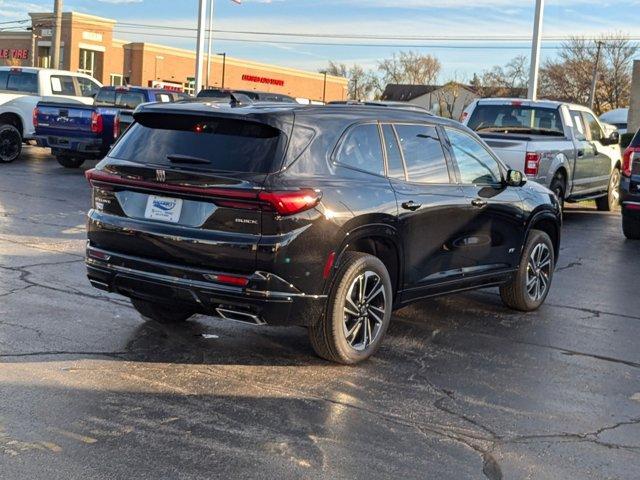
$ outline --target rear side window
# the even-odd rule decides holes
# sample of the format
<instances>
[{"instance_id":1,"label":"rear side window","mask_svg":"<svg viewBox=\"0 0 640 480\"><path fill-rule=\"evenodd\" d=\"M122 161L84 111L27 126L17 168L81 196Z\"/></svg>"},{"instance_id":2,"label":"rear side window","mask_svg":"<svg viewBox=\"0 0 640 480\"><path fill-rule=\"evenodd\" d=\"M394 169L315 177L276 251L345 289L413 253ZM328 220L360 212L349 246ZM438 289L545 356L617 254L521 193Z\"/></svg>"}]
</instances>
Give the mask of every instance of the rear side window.
<instances>
[{"instance_id":1,"label":"rear side window","mask_svg":"<svg viewBox=\"0 0 640 480\"><path fill-rule=\"evenodd\" d=\"M436 128L431 126L417 125L395 125L399 137L407 172L408 180L412 182L425 183L449 183L450 180L444 152Z\"/></svg>"},{"instance_id":2,"label":"rear side window","mask_svg":"<svg viewBox=\"0 0 640 480\"><path fill-rule=\"evenodd\" d=\"M52 93L56 95L76 96L75 85L73 79L73 77L64 75L55 75L50 78Z\"/></svg>"},{"instance_id":3,"label":"rear side window","mask_svg":"<svg viewBox=\"0 0 640 480\"><path fill-rule=\"evenodd\" d=\"M584 122L581 114L579 111L575 111L571 110L570 113L572 119L573 125L572 130L573 128L574 136L579 140L586 140L586 130Z\"/></svg>"},{"instance_id":4,"label":"rear side window","mask_svg":"<svg viewBox=\"0 0 640 480\"><path fill-rule=\"evenodd\" d=\"M340 165L379 175L384 175L384 166L382 149L379 132L377 124L365 124L356 126L350 129L337 154L336 161Z\"/></svg>"},{"instance_id":5,"label":"rear side window","mask_svg":"<svg viewBox=\"0 0 640 480\"><path fill-rule=\"evenodd\" d=\"M10 91L26 93L38 93L37 74L24 72L9 72L7 77L6 90Z\"/></svg>"},{"instance_id":6,"label":"rear side window","mask_svg":"<svg viewBox=\"0 0 640 480\"><path fill-rule=\"evenodd\" d=\"M280 131L268 125L240 120L201 118L190 116L154 115L145 116L129 128L122 139L116 144L110 153L110 157L146 164L192 170L241 172L246 173L268 173L279 166L281 139L284 137Z\"/></svg>"},{"instance_id":7,"label":"rear side window","mask_svg":"<svg viewBox=\"0 0 640 480\"><path fill-rule=\"evenodd\" d=\"M383 126L383 131L387 156L388 170L388 177L405 180L405 171L403 163L402 156L396 135L392 126L387 124Z\"/></svg>"}]
</instances>

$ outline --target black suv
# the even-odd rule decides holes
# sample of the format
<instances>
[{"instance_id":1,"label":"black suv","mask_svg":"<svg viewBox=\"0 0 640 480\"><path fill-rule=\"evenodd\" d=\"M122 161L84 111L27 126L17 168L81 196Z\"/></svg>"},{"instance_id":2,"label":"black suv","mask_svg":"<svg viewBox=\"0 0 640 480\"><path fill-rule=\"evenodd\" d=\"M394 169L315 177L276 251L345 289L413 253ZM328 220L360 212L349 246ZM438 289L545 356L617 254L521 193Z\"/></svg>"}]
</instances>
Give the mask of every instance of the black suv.
<instances>
[{"instance_id":1,"label":"black suv","mask_svg":"<svg viewBox=\"0 0 640 480\"><path fill-rule=\"evenodd\" d=\"M93 188L93 208L89 211L87 261L89 279L95 287L128 296L142 316L161 322L181 322L198 313L258 324L307 326L314 350L322 357L339 363L356 363L369 357L378 348L390 321L392 311L418 299L475 288L499 286L504 304L524 312L538 308L547 297L559 249L561 223L558 202L549 190L525 179L520 172L507 169L475 134L459 123L402 109L370 106L301 106L274 104L235 106L219 104L142 104L134 113L135 121L105 159L86 174Z\"/></svg>"},{"instance_id":2,"label":"black suv","mask_svg":"<svg viewBox=\"0 0 640 480\"><path fill-rule=\"evenodd\" d=\"M630 144L623 153L623 161L621 170L620 197L623 231L626 237L635 240L640 240L640 131L638 131L633 138Z\"/></svg>"}]
</instances>

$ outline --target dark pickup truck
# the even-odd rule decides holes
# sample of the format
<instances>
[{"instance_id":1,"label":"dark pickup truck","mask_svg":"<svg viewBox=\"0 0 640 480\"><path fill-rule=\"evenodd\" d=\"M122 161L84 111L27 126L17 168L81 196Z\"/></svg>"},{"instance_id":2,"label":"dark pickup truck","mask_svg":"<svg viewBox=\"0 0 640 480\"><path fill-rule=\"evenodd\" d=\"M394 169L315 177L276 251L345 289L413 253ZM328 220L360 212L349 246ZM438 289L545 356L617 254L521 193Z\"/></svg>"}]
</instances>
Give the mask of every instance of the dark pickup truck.
<instances>
[{"instance_id":1,"label":"dark pickup truck","mask_svg":"<svg viewBox=\"0 0 640 480\"><path fill-rule=\"evenodd\" d=\"M33 120L37 144L42 147L49 147L60 164L68 168L79 168L85 160L102 159L123 130L119 120L121 111L131 111L141 104L151 102L171 102L180 99L175 93L166 90L140 87L102 87L96 95L94 105L83 105L64 102L54 102L42 101L38 103L33 113Z\"/></svg>"}]
</instances>

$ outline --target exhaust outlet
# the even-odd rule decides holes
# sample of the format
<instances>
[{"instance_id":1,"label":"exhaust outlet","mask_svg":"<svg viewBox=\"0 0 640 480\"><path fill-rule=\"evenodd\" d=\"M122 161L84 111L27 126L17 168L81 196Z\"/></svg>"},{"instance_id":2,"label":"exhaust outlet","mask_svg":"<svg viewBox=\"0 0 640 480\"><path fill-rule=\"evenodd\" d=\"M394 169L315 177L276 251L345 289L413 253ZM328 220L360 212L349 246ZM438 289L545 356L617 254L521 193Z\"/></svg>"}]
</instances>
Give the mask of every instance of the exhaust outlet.
<instances>
[{"instance_id":1,"label":"exhaust outlet","mask_svg":"<svg viewBox=\"0 0 640 480\"><path fill-rule=\"evenodd\" d=\"M220 317L227 320L231 320L256 325L266 325L266 322L256 315L250 313L219 307L215 309Z\"/></svg>"}]
</instances>

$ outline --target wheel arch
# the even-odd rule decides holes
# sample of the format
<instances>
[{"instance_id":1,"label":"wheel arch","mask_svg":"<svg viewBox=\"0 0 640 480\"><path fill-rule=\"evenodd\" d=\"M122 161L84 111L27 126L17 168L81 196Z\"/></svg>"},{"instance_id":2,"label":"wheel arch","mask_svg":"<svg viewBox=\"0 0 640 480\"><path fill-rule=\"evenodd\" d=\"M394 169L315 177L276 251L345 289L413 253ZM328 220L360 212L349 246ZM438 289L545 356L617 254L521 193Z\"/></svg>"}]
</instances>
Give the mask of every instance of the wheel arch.
<instances>
[{"instance_id":1,"label":"wheel arch","mask_svg":"<svg viewBox=\"0 0 640 480\"><path fill-rule=\"evenodd\" d=\"M543 231L548 234L551 239L554 246L554 259L557 264L560 250L561 230L561 225L556 216L551 212L543 211L534 214L529 223L527 230L526 238L528 238L530 232L534 229Z\"/></svg>"},{"instance_id":2,"label":"wheel arch","mask_svg":"<svg viewBox=\"0 0 640 480\"><path fill-rule=\"evenodd\" d=\"M25 138L24 137L25 132L22 118L17 113L11 112L7 112L0 114L0 125L10 124L17 128L20 133L21 137Z\"/></svg>"}]
</instances>

